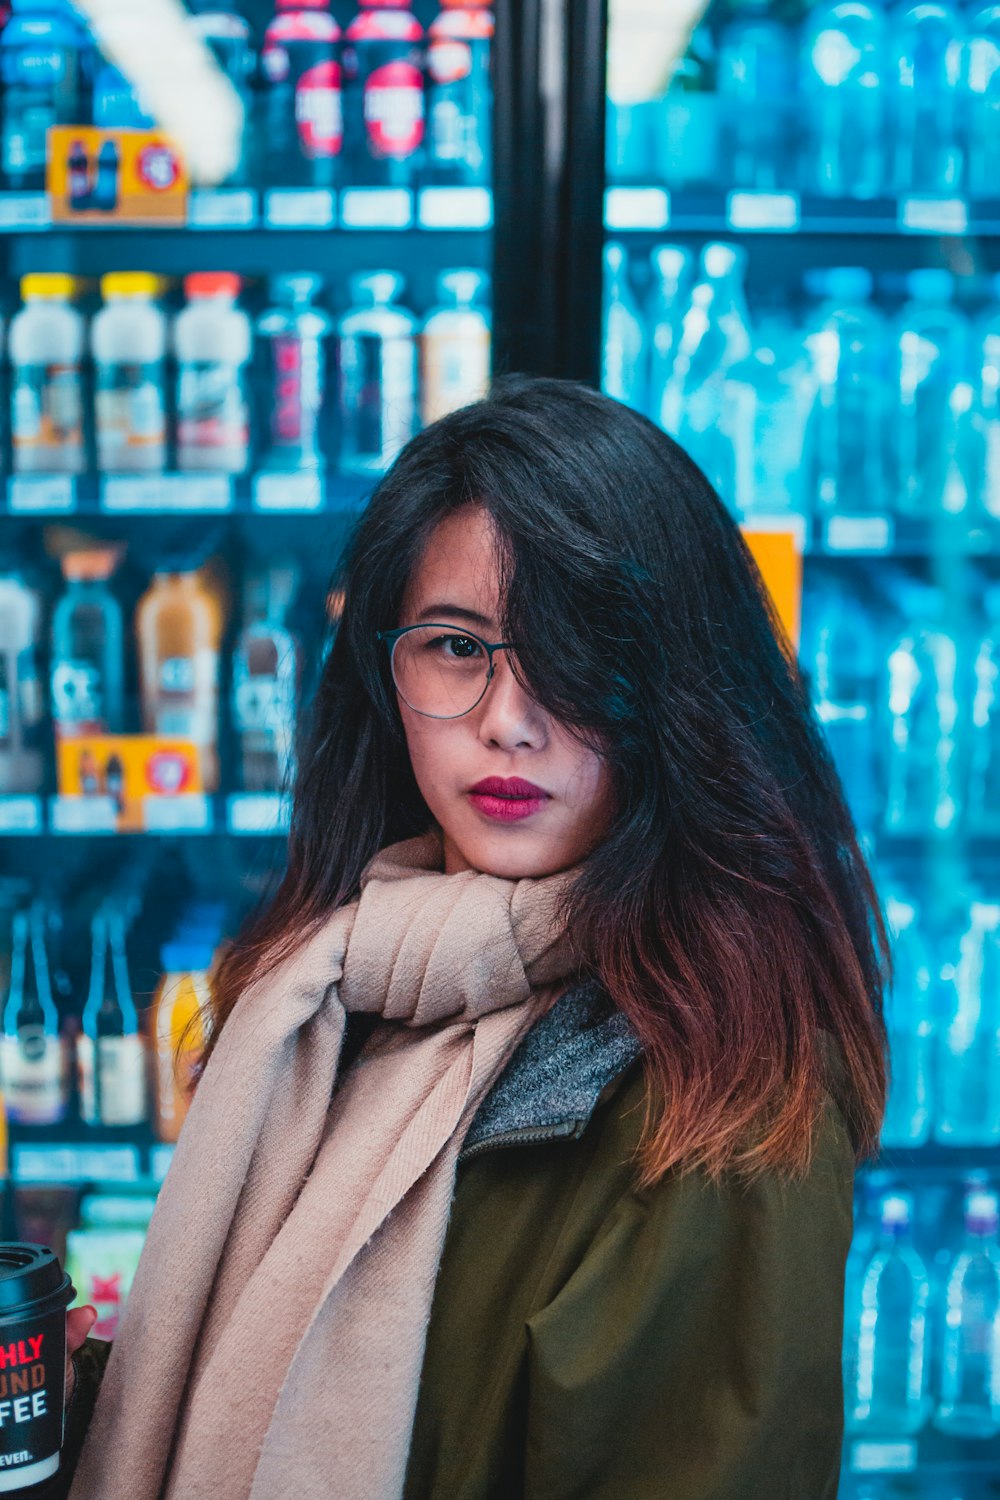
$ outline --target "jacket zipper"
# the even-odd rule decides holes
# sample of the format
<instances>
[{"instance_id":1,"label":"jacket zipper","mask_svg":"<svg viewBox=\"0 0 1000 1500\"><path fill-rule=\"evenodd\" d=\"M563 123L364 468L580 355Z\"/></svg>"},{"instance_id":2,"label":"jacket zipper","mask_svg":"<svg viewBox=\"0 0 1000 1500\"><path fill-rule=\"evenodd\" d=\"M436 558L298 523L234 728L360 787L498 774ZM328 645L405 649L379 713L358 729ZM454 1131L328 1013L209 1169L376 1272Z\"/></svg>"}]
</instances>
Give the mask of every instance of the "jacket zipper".
<instances>
[{"instance_id":1,"label":"jacket zipper","mask_svg":"<svg viewBox=\"0 0 1000 1500\"><path fill-rule=\"evenodd\" d=\"M587 1120L570 1119L546 1126L528 1126L502 1132L474 1143L459 1152L459 1163L490 1150L521 1144L534 1144L556 1139L563 1139L581 1135Z\"/></svg>"}]
</instances>

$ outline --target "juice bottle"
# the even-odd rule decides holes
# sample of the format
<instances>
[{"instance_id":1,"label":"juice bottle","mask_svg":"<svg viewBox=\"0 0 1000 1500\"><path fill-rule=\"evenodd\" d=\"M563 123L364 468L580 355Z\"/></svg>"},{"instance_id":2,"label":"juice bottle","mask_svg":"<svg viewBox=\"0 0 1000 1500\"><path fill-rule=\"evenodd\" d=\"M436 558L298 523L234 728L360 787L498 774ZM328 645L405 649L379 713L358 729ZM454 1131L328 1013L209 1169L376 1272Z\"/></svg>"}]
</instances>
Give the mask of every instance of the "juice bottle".
<instances>
[{"instance_id":1,"label":"juice bottle","mask_svg":"<svg viewBox=\"0 0 1000 1500\"><path fill-rule=\"evenodd\" d=\"M235 304L241 288L240 277L229 272L193 273L183 281L187 304L176 318L173 337L178 369L177 398L177 459L180 469L235 473L242 473L248 464L250 435L246 372L251 355L251 325L246 313Z\"/></svg>"},{"instance_id":2,"label":"juice bottle","mask_svg":"<svg viewBox=\"0 0 1000 1500\"><path fill-rule=\"evenodd\" d=\"M97 459L99 469L112 472L158 471L164 468L166 449L165 379L166 319L154 299L158 288L157 277L143 273L110 273L100 280L105 305L92 321L91 340L96 382L95 407Z\"/></svg>"},{"instance_id":3,"label":"juice bottle","mask_svg":"<svg viewBox=\"0 0 1000 1500\"><path fill-rule=\"evenodd\" d=\"M84 324L81 314L70 304L76 290L76 278L62 273L31 273L20 280L24 305L10 322L9 353L12 370L12 397L11 414L13 465L16 472L80 473L84 467L82 368Z\"/></svg>"},{"instance_id":4,"label":"juice bottle","mask_svg":"<svg viewBox=\"0 0 1000 1500\"><path fill-rule=\"evenodd\" d=\"M166 944L161 953L162 978L154 996L151 1024L151 1041L154 1063L154 1127L161 1141L176 1142L189 1105L189 1090L193 1067L204 1043L210 995L208 977L213 960L213 947L204 937L196 934Z\"/></svg>"},{"instance_id":5,"label":"juice bottle","mask_svg":"<svg viewBox=\"0 0 1000 1500\"><path fill-rule=\"evenodd\" d=\"M276 14L268 24L261 53L263 154L268 187L330 187L333 183L343 138L339 44L340 30L329 10L328 0L276 0Z\"/></svg>"},{"instance_id":6,"label":"juice bottle","mask_svg":"<svg viewBox=\"0 0 1000 1500\"><path fill-rule=\"evenodd\" d=\"M41 789L44 775L44 755L42 746L43 698L37 660L41 626L41 607L38 595L16 573L0 574L0 795L35 793Z\"/></svg>"},{"instance_id":7,"label":"juice bottle","mask_svg":"<svg viewBox=\"0 0 1000 1500\"><path fill-rule=\"evenodd\" d=\"M456 269L443 272L437 282L439 305L426 317L421 336L421 397L423 421L426 425L462 406L484 397L489 385L491 337L489 320L480 300L489 280L487 274L474 270Z\"/></svg>"},{"instance_id":8,"label":"juice bottle","mask_svg":"<svg viewBox=\"0 0 1000 1500\"><path fill-rule=\"evenodd\" d=\"M108 580L121 556L121 547L112 546L65 553L60 562L68 586L53 614L51 684L53 717L56 735L60 738L120 732L124 727L123 682L124 639L121 607L108 586Z\"/></svg>"},{"instance_id":9,"label":"juice bottle","mask_svg":"<svg viewBox=\"0 0 1000 1500\"><path fill-rule=\"evenodd\" d=\"M443 9L430 25L426 58L427 76L427 181L435 184L462 186L489 186L491 181L492 99L490 76L490 52L495 22L487 0L443 0Z\"/></svg>"},{"instance_id":10,"label":"juice bottle","mask_svg":"<svg viewBox=\"0 0 1000 1500\"><path fill-rule=\"evenodd\" d=\"M150 587L139 602L136 614L143 724L146 732L189 740L198 745L204 790L215 791L218 785L218 693L220 646L223 628L223 609L218 595L208 585L200 570L165 565L154 574Z\"/></svg>"},{"instance_id":11,"label":"juice bottle","mask_svg":"<svg viewBox=\"0 0 1000 1500\"><path fill-rule=\"evenodd\" d=\"M363 187L414 187L424 133L423 29L403 0L361 0L361 9L346 30L342 52L344 127L344 185Z\"/></svg>"}]
</instances>

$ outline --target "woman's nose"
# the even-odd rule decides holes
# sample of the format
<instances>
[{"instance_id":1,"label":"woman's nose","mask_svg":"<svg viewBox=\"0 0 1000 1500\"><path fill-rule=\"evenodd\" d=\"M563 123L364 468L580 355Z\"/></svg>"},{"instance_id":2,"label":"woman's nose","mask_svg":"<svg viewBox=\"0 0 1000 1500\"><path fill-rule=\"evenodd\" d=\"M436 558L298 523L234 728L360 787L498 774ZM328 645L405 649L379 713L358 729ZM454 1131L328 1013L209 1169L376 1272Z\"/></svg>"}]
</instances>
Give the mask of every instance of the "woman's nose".
<instances>
[{"instance_id":1,"label":"woman's nose","mask_svg":"<svg viewBox=\"0 0 1000 1500\"><path fill-rule=\"evenodd\" d=\"M505 651L498 651L494 657L494 671L478 710L479 719L478 728L480 738L486 743L492 743L504 749L525 748L539 748L544 742L546 735L544 711L517 681Z\"/></svg>"}]
</instances>

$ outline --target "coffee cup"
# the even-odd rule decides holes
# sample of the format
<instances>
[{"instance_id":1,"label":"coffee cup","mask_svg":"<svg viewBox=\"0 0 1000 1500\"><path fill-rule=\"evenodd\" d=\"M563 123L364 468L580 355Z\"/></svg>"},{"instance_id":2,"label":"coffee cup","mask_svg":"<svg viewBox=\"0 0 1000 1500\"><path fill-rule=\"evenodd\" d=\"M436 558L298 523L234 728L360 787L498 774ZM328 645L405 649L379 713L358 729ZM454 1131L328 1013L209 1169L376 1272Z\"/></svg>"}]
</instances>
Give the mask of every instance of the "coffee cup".
<instances>
[{"instance_id":1,"label":"coffee cup","mask_svg":"<svg viewBox=\"0 0 1000 1500\"><path fill-rule=\"evenodd\" d=\"M66 1310L76 1293L53 1250L39 1244L0 1242L0 1493L42 1482L58 1470L63 1433L66 1360Z\"/></svg>"}]
</instances>

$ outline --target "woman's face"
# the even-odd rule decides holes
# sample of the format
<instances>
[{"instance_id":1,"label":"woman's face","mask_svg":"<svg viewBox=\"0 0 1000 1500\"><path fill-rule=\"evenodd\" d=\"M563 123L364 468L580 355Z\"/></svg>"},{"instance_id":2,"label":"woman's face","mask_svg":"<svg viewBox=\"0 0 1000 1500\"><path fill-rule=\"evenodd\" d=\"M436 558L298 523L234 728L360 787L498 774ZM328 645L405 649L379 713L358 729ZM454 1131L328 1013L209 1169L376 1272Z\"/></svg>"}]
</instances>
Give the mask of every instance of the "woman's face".
<instances>
[{"instance_id":1,"label":"woman's face","mask_svg":"<svg viewBox=\"0 0 1000 1500\"><path fill-rule=\"evenodd\" d=\"M483 699L469 712L457 718L438 719L416 712L400 697L398 701L412 765L421 794L444 834L445 873L472 869L508 878L544 876L568 868L583 858L604 836L612 811L610 773L602 758L579 741L526 693L513 676L506 649L494 653L494 673ZM498 558L492 523L484 509L471 505L455 512L434 529L405 592L399 626L438 622L453 626L458 650L468 653L461 631L472 630L483 640L500 641ZM498 780L507 784L476 792L481 783Z\"/></svg>"}]
</instances>

